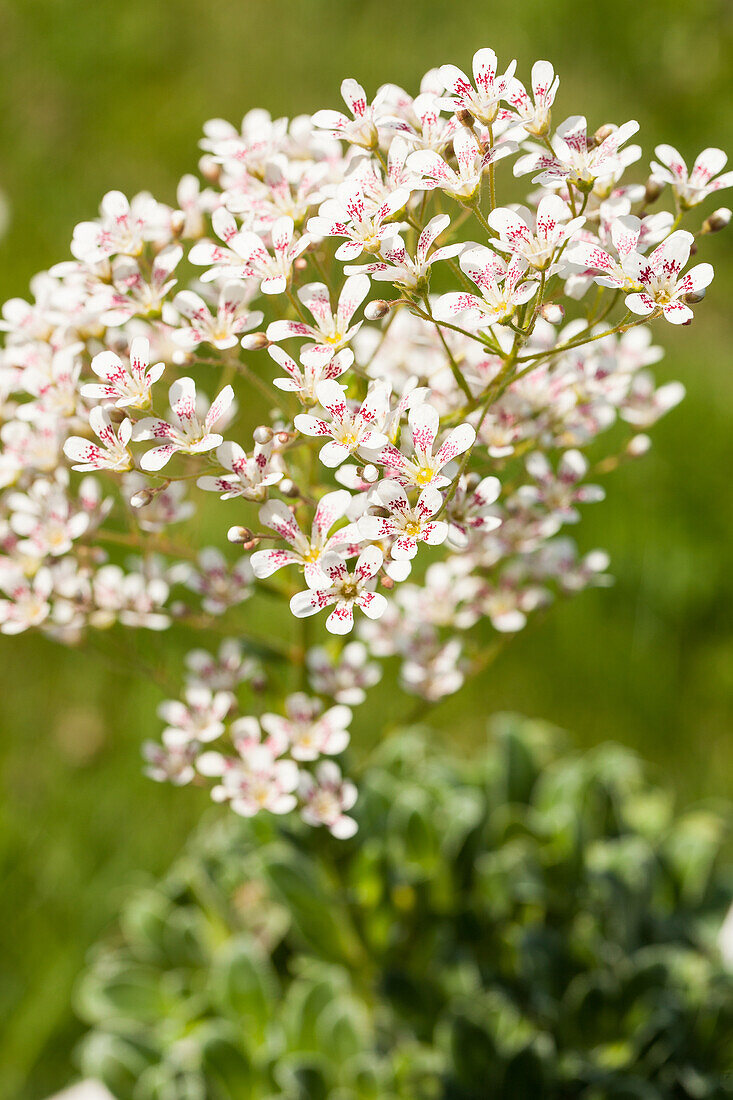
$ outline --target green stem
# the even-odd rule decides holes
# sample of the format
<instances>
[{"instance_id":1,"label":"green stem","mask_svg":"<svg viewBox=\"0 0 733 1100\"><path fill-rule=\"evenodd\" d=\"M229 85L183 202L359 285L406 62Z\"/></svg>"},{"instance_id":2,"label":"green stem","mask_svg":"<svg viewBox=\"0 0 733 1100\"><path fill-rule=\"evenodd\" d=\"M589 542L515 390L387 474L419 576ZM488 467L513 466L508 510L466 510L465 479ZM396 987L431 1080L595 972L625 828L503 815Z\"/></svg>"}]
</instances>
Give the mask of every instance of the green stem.
<instances>
[{"instance_id":1,"label":"green stem","mask_svg":"<svg viewBox=\"0 0 733 1100\"><path fill-rule=\"evenodd\" d=\"M478 200L473 203L471 208L477 219L489 237L491 237L495 235L488 223L488 222L481 211Z\"/></svg>"},{"instance_id":2,"label":"green stem","mask_svg":"<svg viewBox=\"0 0 733 1100\"><path fill-rule=\"evenodd\" d=\"M649 321L655 314L651 314L627 324L627 320L631 315L628 311L621 322L613 327L595 335L582 337L545 352L535 355L519 357L516 361L522 363L532 360L535 365L542 360L556 356L564 352L591 342L603 339L610 335L624 332L637 325Z\"/></svg>"},{"instance_id":3,"label":"green stem","mask_svg":"<svg viewBox=\"0 0 733 1100\"><path fill-rule=\"evenodd\" d=\"M493 162L489 162L489 180L490 202L490 212L494 210L496 206L495 179L495 166ZM492 151L494 147L494 142L493 127L489 124L489 146Z\"/></svg>"},{"instance_id":4,"label":"green stem","mask_svg":"<svg viewBox=\"0 0 733 1100\"><path fill-rule=\"evenodd\" d=\"M470 402L473 398L471 391L451 351L439 324L433 317L432 312L427 294L424 297L425 308L430 318L433 322L448 359L455 380Z\"/></svg>"}]
</instances>

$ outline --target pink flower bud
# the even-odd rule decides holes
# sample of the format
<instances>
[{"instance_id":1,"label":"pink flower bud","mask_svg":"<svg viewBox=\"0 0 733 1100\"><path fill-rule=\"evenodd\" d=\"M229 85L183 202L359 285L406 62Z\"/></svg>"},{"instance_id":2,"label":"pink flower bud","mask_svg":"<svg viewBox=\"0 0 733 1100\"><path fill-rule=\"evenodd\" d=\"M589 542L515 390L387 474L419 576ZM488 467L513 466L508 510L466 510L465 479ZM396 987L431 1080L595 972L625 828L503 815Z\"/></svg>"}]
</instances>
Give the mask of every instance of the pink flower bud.
<instances>
[{"instance_id":1,"label":"pink flower bud","mask_svg":"<svg viewBox=\"0 0 733 1100\"><path fill-rule=\"evenodd\" d=\"M364 310L364 315L366 319L372 321L381 319L387 315L391 307L391 303L382 299L377 299L368 303Z\"/></svg>"},{"instance_id":2,"label":"pink flower bud","mask_svg":"<svg viewBox=\"0 0 733 1100\"><path fill-rule=\"evenodd\" d=\"M270 343L264 333L259 332L246 335L242 338L241 345L243 349L252 351L266 349Z\"/></svg>"},{"instance_id":3,"label":"pink flower bud","mask_svg":"<svg viewBox=\"0 0 733 1100\"><path fill-rule=\"evenodd\" d=\"M227 533L227 538L230 543L241 544L251 542L253 538L253 533L249 528L240 526L232 526Z\"/></svg>"},{"instance_id":4,"label":"pink flower bud","mask_svg":"<svg viewBox=\"0 0 733 1100\"><path fill-rule=\"evenodd\" d=\"M628 443L626 448L626 452L629 457L634 458L640 457L647 453L651 447L651 440L649 436L643 433L640 433L631 438Z\"/></svg>"},{"instance_id":5,"label":"pink flower bud","mask_svg":"<svg viewBox=\"0 0 733 1100\"><path fill-rule=\"evenodd\" d=\"M710 214L703 223L701 233L713 233L725 229L731 220L732 212L729 208L719 208Z\"/></svg>"}]
</instances>

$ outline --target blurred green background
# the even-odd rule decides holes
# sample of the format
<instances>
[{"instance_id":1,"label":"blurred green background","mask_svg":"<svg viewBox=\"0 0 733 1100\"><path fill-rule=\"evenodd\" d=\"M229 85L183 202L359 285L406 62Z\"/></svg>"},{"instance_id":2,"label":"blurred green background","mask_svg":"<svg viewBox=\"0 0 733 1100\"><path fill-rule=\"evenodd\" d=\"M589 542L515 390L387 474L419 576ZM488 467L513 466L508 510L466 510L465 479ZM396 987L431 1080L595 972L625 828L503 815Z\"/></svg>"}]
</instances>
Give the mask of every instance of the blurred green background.
<instances>
[{"instance_id":1,"label":"blurred green background","mask_svg":"<svg viewBox=\"0 0 733 1100\"><path fill-rule=\"evenodd\" d=\"M414 91L426 69L449 60L468 68L474 49L490 43L504 63L517 56L523 79L538 57L552 60L562 79L554 120L586 112L591 126L638 118L646 163L661 140L673 143L690 159L708 144L733 149L733 5L724 0L577 5L573 0L523 0L510 6L475 2L302 0L6 0L0 4L0 186L12 205L12 226L0 246L0 295L24 295L31 274L67 256L73 224L94 214L104 191L150 189L163 201L173 201L179 175L194 168L202 122L218 115L237 121L252 105L291 115L340 104L338 85L345 74L360 78L371 94L381 82L394 81ZM731 368L733 261L727 234L707 241L705 257L716 266L716 280L689 329L656 331L669 350L657 377L683 379L689 398L655 430L652 455L607 479L608 503L587 509L578 536L583 550L603 545L611 551L616 587L584 593L520 638L473 689L436 710L436 719L452 743L467 748L483 736L487 712L511 708L567 727L582 745L613 738L633 747L670 777L684 802L726 794L733 755L727 720L732 698L730 444L733 415ZM79 1032L70 1007L70 990L90 944L116 911L129 881L165 869L203 808L201 792L165 790L141 776L139 750L143 738L157 735L158 688L115 659L113 647L126 642L103 639L104 653L66 651L34 636L1 641L2 801L0 816L2 983L0 989L0 1094L4 1100L37 1100L72 1077L71 1052ZM173 665L187 640L166 635Z\"/></svg>"}]
</instances>

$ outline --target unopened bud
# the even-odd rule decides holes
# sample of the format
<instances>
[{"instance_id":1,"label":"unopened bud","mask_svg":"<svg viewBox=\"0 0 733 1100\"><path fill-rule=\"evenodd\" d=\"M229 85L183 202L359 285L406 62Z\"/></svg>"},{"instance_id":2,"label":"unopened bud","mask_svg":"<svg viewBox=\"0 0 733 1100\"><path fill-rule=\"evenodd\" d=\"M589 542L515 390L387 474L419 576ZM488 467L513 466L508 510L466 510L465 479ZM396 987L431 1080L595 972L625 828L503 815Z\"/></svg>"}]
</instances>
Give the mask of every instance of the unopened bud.
<instances>
[{"instance_id":1,"label":"unopened bud","mask_svg":"<svg viewBox=\"0 0 733 1100\"><path fill-rule=\"evenodd\" d=\"M179 209L172 212L170 221L173 234L177 237L181 234L185 225L186 217L185 213Z\"/></svg>"},{"instance_id":2,"label":"unopened bud","mask_svg":"<svg viewBox=\"0 0 733 1100\"><path fill-rule=\"evenodd\" d=\"M605 124L597 129L588 143L589 148L600 146L614 131L614 127L609 124Z\"/></svg>"},{"instance_id":3,"label":"unopened bud","mask_svg":"<svg viewBox=\"0 0 733 1100\"><path fill-rule=\"evenodd\" d=\"M261 350L269 346L270 342L264 333L258 332L259 333L246 334L241 340L241 345L243 349L252 351L257 350Z\"/></svg>"},{"instance_id":4,"label":"unopened bud","mask_svg":"<svg viewBox=\"0 0 733 1100\"><path fill-rule=\"evenodd\" d=\"M726 228L731 220L732 212L729 208L719 208L709 215L703 223L701 231L704 234L718 232Z\"/></svg>"},{"instance_id":5,"label":"unopened bud","mask_svg":"<svg viewBox=\"0 0 733 1100\"><path fill-rule=\"evenodd\" d=\"M469 128L472 128L474 123L474 118L470 111L469 111L464 107L456 110L456 119L460 124Z\"/></svg>"},{"instance_id":6,"label":"unopened bud","mask_svg":"<svg viewBox=\"0 0 733 1100\"><path fill-rule=\"evenodd\" d=\"M254 442L260 445L265 445L271 441L274 433L270 427L266 425L261 425L256 427L253 433Z\"/></svg>"},{"instance_id":7,"label":"unopened bud","mask_svg":"<svg viewBox=\"0 0 733 1100\"><path fill-rule=\"evenodd\" d=\"M253 538L253 533L249 528L240 526L232 526L227 533L227 538L230 543L241 544L251 542Z\"/></svg>"},{"instance_id":8,"label":"unopened bud","mask_svg":"<svg viewBox=\"0 0 733 1100\"><path fill-rule=\"evenodd\" d=\"M387 576L383 576L381 579L381 586L384 588L389 590L394 588L395 583L393 579Z\"/></svg>"},{"instance_id":9,"label":"unopened bud","mask_svg":"<svg viewBox=\"0 0 733 1100\"><path fill-rule=\"evenodd\" d=\"M379 472L376 466L372 464L369 464L364 467L361 475L363 480L369 483L373 483L377 481L379 477Z\"/></svg>"},{"instance_id":10,"label":"unopened bud","mask_svg":"<svg viewBox=\"0 0 733 1100\"><path fill-rule=\"evenodd\" d=\"M547 302L542 305L541 312L543 319L552 324L558 324L563 320L565 313L564 308L558 303Z\"/></svg>"},{"instance_id":11,"label":"unopened bud","mask_svg":"<svg viewBox=\"0 0 733 1100\"><path fill-rule=\"evenodd\" d=\"M382 299L377 299L368 303L364 310L364 315L367 320L373 321L381 319L387 315L391 307L391 303Z\"/></svg>"},{"instance_id":12,"label":"unopened bud","mask_svg":"<svg viewBox=\"0 0 733 1100\"><path fill-rule=\"evenodd\" d=\"M295 261L293 266L296 270L301 271L305 270L307 266L307 260L303 257L298 257Z\"/></svg>"},{"instance_id":13,"label":"unopened bud","mask_svg":"<svg viewBox=\"0 0 733 1100\"><path fill-rule=\"evenodd\" d=\"M632 437L629 441L626 447L626 452L629 457L634 458L640 457L646 454L651 447L651 439L647 434L641 433Z\"/></svg>"},{"instance_id":14,"label":"unopened bud","mask_svg":"<svg viewBox=\"0 0 733 1100\"><path fill-rule=\"evenodd\" d=\"M284 479L279 484L278 488L282 495L291 498L299 496L299 491L296 485L290 479Z\"/></svg>"},{"instance_id":15,"label":"unopened bud","mask_svg":"<svg viewBox=\"0 0 733 1100\"><path fill-rule=\"evenodd\" d=\"M113 407L107 410L110 420L114 423L119 425L127 418L127 414L125 410L117 407Z\"/></svg>"},{"instance_id":16,"label":"unopened bud","mask_svg":"<svg viewBox=\"0 0 733 1100\"><path fill-rule=\"evenodd\" d=\"M150 489L144 488L134 493L131 497L129 502L131 506L136 509L142 508L150 504L153 500L155 495Z\"/></svg>"},{"instance_id":17,"label":"unopened bud","mask_svg":"<svg viewBox=\"0 0 733 1100\"><path fill-rule=\"evenodd\" d=\"M282 431L277 434L277 442L281 445L285 445L289 442L292 437L291 433L286 431Z\"/></svg>"},{"instance_id":18,"label":"unopened bud","mask_svg":"<svg viewBox=\"0 0 733 1100\"><path fill-rule=\"evenodd\" d=\"M213 183L217 182L221 173L221 165L209 154L204 154L199 161L199 170L206 180Z\"/></svg>"},{"instance_id":19,"label":"unopened bud","mask_svg":"<svg viewBox=\"0 0 733 1100\"><path fill-rule=\"evenodd\" d=\"M664 190L664 183L655 177L650 175L645 186L645 203L648 204L654 203Z\"/></svg>"}]
</instances>

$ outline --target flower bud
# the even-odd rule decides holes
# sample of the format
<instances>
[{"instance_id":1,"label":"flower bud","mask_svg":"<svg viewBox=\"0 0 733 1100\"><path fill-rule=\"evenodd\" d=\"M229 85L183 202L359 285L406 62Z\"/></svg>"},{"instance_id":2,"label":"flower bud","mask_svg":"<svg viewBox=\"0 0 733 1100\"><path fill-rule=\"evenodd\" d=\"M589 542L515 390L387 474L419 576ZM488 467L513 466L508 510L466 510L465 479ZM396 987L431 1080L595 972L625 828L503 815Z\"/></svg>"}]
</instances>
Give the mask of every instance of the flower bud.
<instances>
[{"instance_id":1,"label":"flower bud","mask_svg":"<svg viewBox=\"0 0 733 1100\"><path fill-rule=\"evenodd\" d=\"M361 475L364 481L369 483L373 483L377 481L379 477L379 472L376 466L372 464L369 464L364 467Z\"/></svg>"},{"instance_id":2,"label":"flower bud","mask_svg":"<svg viewBox=\"0 0 733 1100\"><path fill-rule=\"evenodd\" d=\"M230 543L241 544L251 542L253 538L253 533L249 528L240 526L232 526L227 533L227 538Z\"/></svg>"},{"instance_id":3,"label":"flower bud","mask_svg":"<svg viewBox=\"0 0 733 1100\"><path fill-rule=\"evenodd\" d=\"M274 433L270 427L265 425L261 425L256 427L253 433L254 442L260 445L265 445L271 441Z\"/></svg>"},{"instance_id":4,"label":"flower bud","mask_svg":"<svg viewBox=\"0 0 733 1100\"><path fill-rule=\"evenodd\" d=\"M382 576L380 582L382 587L386 589L390 590L394 588L395 583L393 579L387 576Z\"/></svg>"},{"instance_id":5,"label":"flower bud","mask_svg":"<svg viewBox=\"0 0 733 1100\"><path fill-rule=\"evenodd\" d=\"M302 271L306 269L307 265L307 260L301 256L296 259L293 266L294 266L295 270Z\"/></svg>"},{"instance_id":6,"label":"flower bud","mask_svg":"<svg viewBox=\"0 0 733 1100\"><path fill-rule=\"evenodd\" d=\"M278 488L283 496L291 498L300 496L298 487L289 479L283 479L279 484Z\"/></svg>"},{"instance_id":7,"label":"flower bud","mask_svg":"<svg viewBox=\"0 0 733 1100\"><path fill-rule=\"evenodd\" d=\"M557 324L561 322L565 313L564 308L558 303L547 302L543 304L540 312L543 319L552 324Z\"/></svg>"},{"instance_id":8,"label":"flower bud","mask_svg":"<svg viewBox=\"0 0 733 1100\"><path fill-rule=\"evenodd\" d=\"M731 219L732 211L728 208L719 208L710 214L703 223L701 231L704 234L718 232L726 228Z\"/></svg>"},{"instance_id":9,"label":"flower bud","mask_svg":"<svg viewBox=\"0 0 733 1100\"><path fill-rule=\"evenodd\" d=\"M128 418L126 410L121 408L113 407L108 410L110 421L115 424L120 425L124 420Z\"/></svg>"},{"instance_id":10,"label":"flower bud","mask_svg":"<svg viewBox=\"0 0 733 1100\"><path fill-rule=\"evenodd\" d=\"M171 229L174 236L179 237L185 227L186 216L184 212L180 210L174 210L171 215Z\"/></svg>"},{"instance_id":11,"label":"flower bud","mask_svg":"<svg viewBox=\"0 0 733 1100\"><path fill-rule=\"evenodd\" d=\"M294 433L290 433L286 431L282 431L277 434L277 442L282 446L286 445L293 437L294 439Z\"/></svg>"},{"instance_id":12,"label":"flower bud","mask_svg":"<svg viewBox=\"0 0 733 1100\"><path fill-rule=\"evenodd\" d=\"M626 449L626 453L629 457L634 458L640 457L647 453L651 447L651 440L649 436L643 432L632 437L627 444Z\"/></svg>"},{"instance_id":13,"label":"flower bud","mask_svg":"<svg viewBox=\"0 0 733 1100\"><path fill-rule=\"evenodd\" d=\"M597 129L588 143L588 148L593 148L600 145L614 132L614 128L609 124L605 124Z\"/></svg>"},{"instance_id":14,"label":"flower bud","mask_svg":"<svg viewBox=\"0 0 733 1100\"><path fill-rule=\"evenodd\" d=\"M208 182L215 183L218 181L221 173L221 165L209 154L204 154L199 161L199 168L203 176Z\"/></svg>"},{"instance_id":15,"label":"flower bud","mask_svg":"<svg viewBox=\"0 0 733 1100\"><path fill-rule=\"evenodd\" d=\"M456 120L462 125L471 129L474 124L474 118L470 111L463 107L456 110Z\"/></svg>"},{"instance_id":16,"label":"flower bud","mask_svg":"<svg viewBox=\"0 0 733 1100\"><path fill-rule=\"evenodd\" d=\"M645 186L645 203L650 204L656 201L656 199L660 196L664 189L664 183L653 176L650 176Z\"/></svg>"},{"instance_id":17,"label":"flower bud","mask_svg":"<svg viewBox=\"0 0 733 1100\"><path fill-rule=\"evenodd\" d=\"M387 315L391 307L391 303L382 299L376 299L365 306L364 311L364 315L367 320L373 321L381 319Z\"/></svg>"},{"instance_id":18,"label":"flower bud","mask_svg":"<svg viewBox=\"0 0 733 1100\"><path fill-rule=\"evenodd\" d=\"M258 332L243 336L241 343L242 348L246 350L261 350L268 347L270 343L264 333Z\"/></svg>"},{"instance_id":19,"label":"flower bud","mask_svg":"<svg viewBox=\"0 0 733 1100\"><path fill-rule=\"evenodd\" d=\"M150 504L153 500L155 495L154 492L147 488L143 488L132 495L129 502L131 507L135 509L140 509Z\"/></svg>"}]
</instances>

